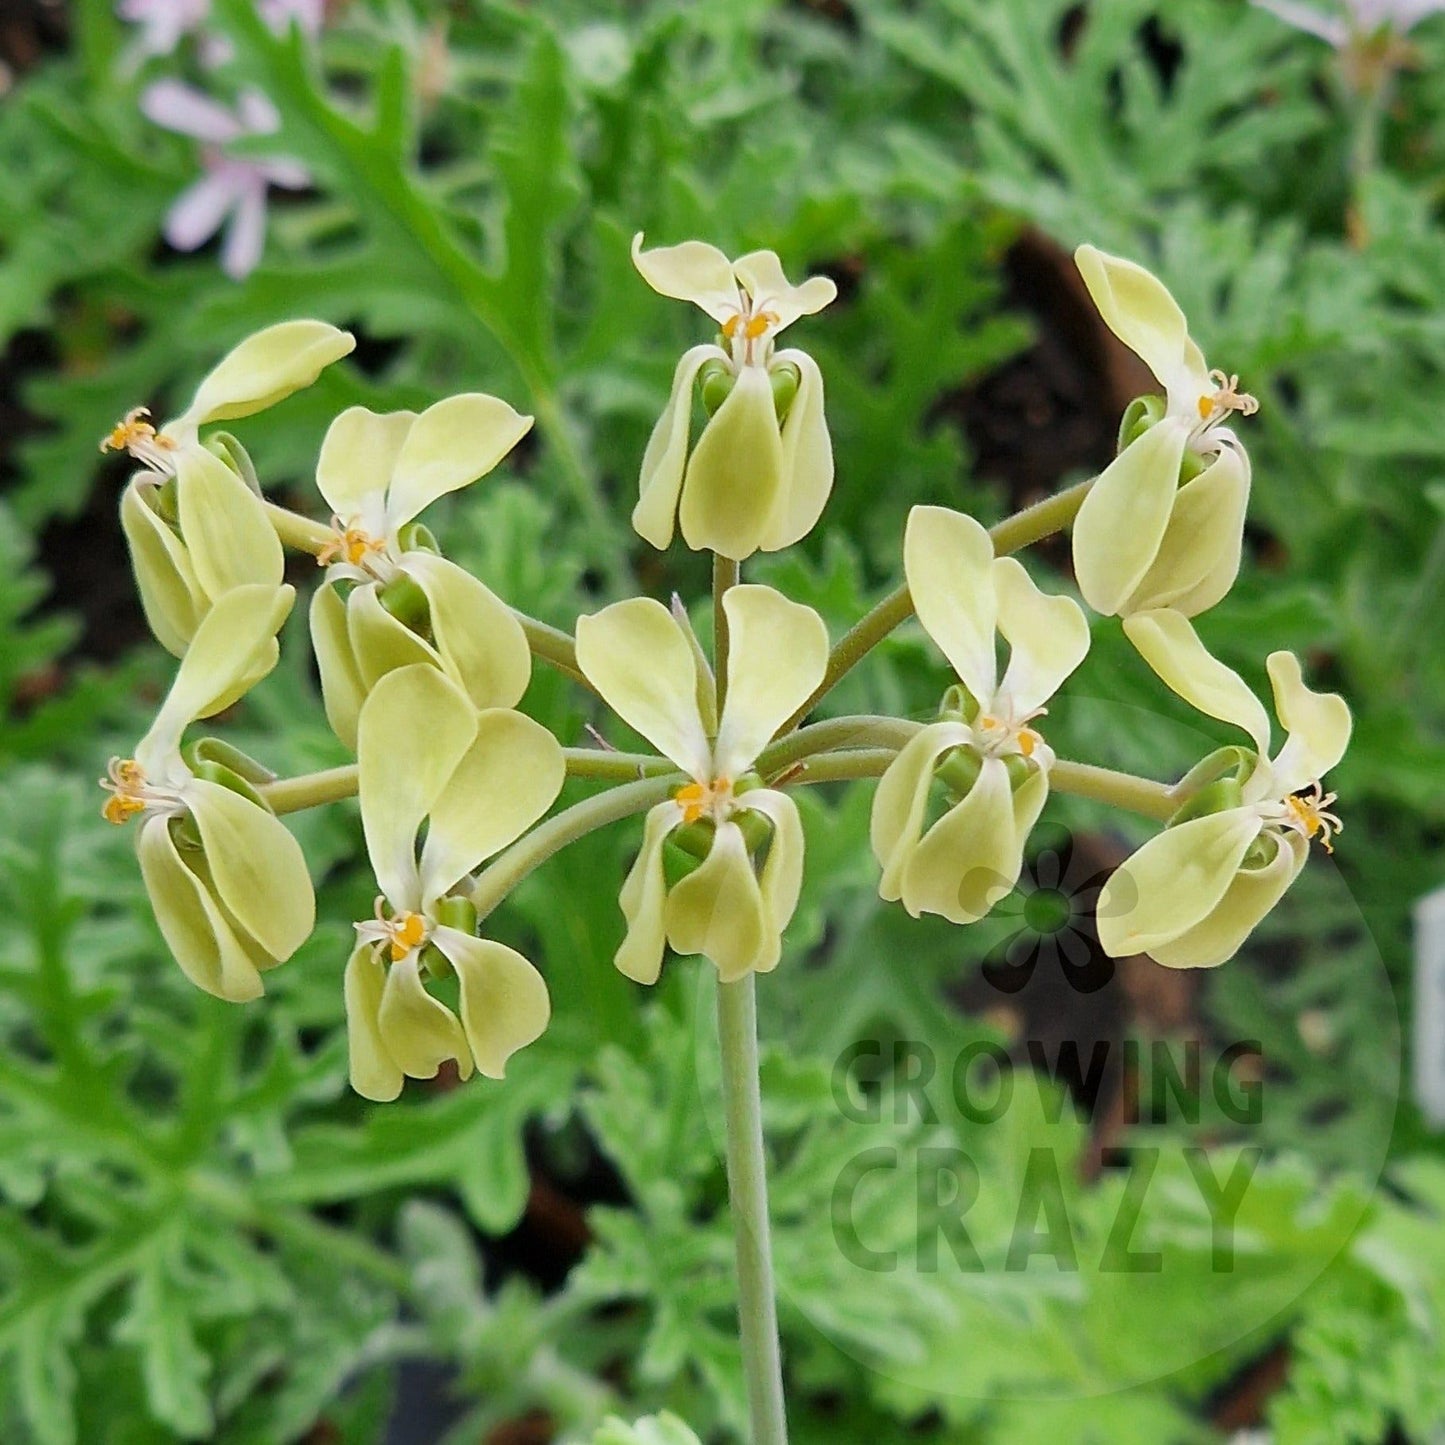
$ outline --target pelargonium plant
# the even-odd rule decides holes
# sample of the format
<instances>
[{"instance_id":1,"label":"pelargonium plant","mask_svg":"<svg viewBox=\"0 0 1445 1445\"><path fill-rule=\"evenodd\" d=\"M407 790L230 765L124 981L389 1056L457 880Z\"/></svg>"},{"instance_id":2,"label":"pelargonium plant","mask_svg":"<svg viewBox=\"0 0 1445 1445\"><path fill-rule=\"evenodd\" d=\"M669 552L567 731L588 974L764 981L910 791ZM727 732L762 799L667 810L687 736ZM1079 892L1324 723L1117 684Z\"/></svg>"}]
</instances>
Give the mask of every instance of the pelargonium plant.
<instances>
[{"instance_id":1,"label":"pelargonium plant","mask_svg":"<svg viewBox=\"0 0 1445 1445\"><path fill-rule=\"evenodd\" d=\"M772 251L732 260L702 241L645 251L637 239L633 260L655 291L696 303L719 331L684 355L642 463L634 527L655 548L681 544L713 555L713 625L710 651L679 603L627 597L579 618L572 636L521 614L450 559L423 520L429 505L494 470L532 425L503 400L473 393L442 399L419 414L346 410L329 427L315 473L325 521L266 502L244 449L216 424L258 412L309 383L353 347L350 336L318 321L289 321L253 335L216 366L181 417L158 428L137 409L102 443L141 462L121 507L144 608L159 641L180 659L173 686L133 757L111 760L104 816L135 827L140 866L163 936L189 979L218 998L251 1003L312 930L315 900L285 815L357 795L377 899L336 974L346 1002L352 1087L379 1102L451 1065L493 1078L549 1024L546 965L487 937L487 919L519 882L566 845L604 826L634 829L637 860L617 885L627 931L613 963L641 985L657 981L669 950L714 964L744 1354L754 1441L774 1445L787 1437L769 1241L755 1018L755 977L777 968L807 863L795 790L825 782L877 779L870 831L882 899L966 925L983 917L1016 886L1029 837L1052 792L1071 793L1144 815L1160 828L1108 881L1099 906L1101 942L1112 956L1146 953L1168 967L1214 967L1230 958L1298 875L1316 838L1328 849L1340 826L1321 781L1348 746L1351 712L1339 696L1311 691L1293 654L1267 659L1284 745L1271 756L1269 716L1242 679L1206 651L1189 620L1224 597L1238 570L1251 467L1231 421L1256 409L1234 376L1208 368L1167 288L1142 267L1083 246L1077 264L1105 322L1143 359L1165 390L1127 408L1117 458L1104 472L992 527L945 507L915 507L902 537L903 582L834 644L815 611L741 575L752 555L793 545L820 522L834 477L821 371L803 350L775 350L776 335L835 298L825 277L792 286ZM1077 600L1043 590L1015 554L1069 528L1082 600L1097 613L1122 615L1126 636L1170 691L1244 735L1168 784L1055 755L1046 721L1090 647L1090 621ZM277 632L295 598L282 576L284 546L311 555L322 570L310 601L310 629L329 721L355 764L285 779L220 739L186 734L236 701L278 662ZM939 652L937 719L864 716L808 720L833 687L897 626L915 614ZM559 738L518 710L537 658L591 691L657 751L625 754ZM568 776L610 785L559 812L552 809Z\"/></svg>"}]
</instances>

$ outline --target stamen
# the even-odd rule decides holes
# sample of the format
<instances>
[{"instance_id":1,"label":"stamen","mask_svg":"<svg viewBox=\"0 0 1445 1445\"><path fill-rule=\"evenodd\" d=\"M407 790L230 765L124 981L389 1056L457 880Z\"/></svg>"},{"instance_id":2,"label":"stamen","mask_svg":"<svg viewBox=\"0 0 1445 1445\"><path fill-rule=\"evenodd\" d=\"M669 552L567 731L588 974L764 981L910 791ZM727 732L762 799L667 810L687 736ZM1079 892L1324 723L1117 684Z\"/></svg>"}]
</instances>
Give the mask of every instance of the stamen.
<instances>
[{"instance_id":1,"label":"stamen","mask_svg":"<svg viewBox=\"0 0 1445 1445\"><path fill-rule=\"evenodd\" d=\"M158 432L148 419L150 415L149 408L137 407L128 412L101 441L99 449L103 454L113 451L125 451L154 471L169 473L171 466L165 454L176 449L175 439Z\"/></svg>"},{"instance_id":2,"label":"stamen","mask_svg":"<svg viewBox=\"0 0 1445 1445\"><path fill-rule=\"evenodd\" d=\"M1236 412L1244 416L1250 416L1258 412L1259 402L1253 395L1238 391L1239 379L1238 374L1227 374L1217 369L1209 372L1209 379L1217 386L1215 391L1201 395L1198 401L1198 411L1202 422L1211 423Z\"/></svg>"},{"instance_id":3,"label":"stamen","mask_svg":"<svg viewBox=\"0 0 1445 1445\"><path fill-rule=\"evenodd\" d=\"M343 524L339 517L333 516L331 520L332 538L317 552L316 559L318 566L330 566L340 562L355 568L365 568L367 560L370 556L384 552L386 547L385 539L377 539L355 524Z\"/></svg>"},{"instance_id":4,"label":"stamen","mask_svg":"<svg viewBox=\"0 0 1445 1445\"><path fill-rule=\"evenodd\" d=\"M708 814L718 821L725 818L731 810L732 800L732 781L724 777L708 783L694 781L679 787L674 794L674 801L683 808L685 824L693 824Z\"/></svg>"},{"instance_id":5,"label":"stamen","mask_svg":"<svg viewBox=\"0 0 1445 1445\"><path fill-rule=\"evenodd\" d=\"M147 808L146 781L144 772L135 760L112 757L108 764L107 777L100 780L100 786L112 794L103 805L102 816L111 824L122 825Z\"/></svg>"},{"instance_id":6,"label":"stamen","mask_svg":"<svg viewBox=\"0 0 1445 1445\"><path fill-rule=\"evenodd\" d=\"M1320 782L1316 779L1307 789L1284 800L1286 810L1285 825L1293 828L1310 841L1318 836L1327 853L1334 853L1332 838L1343 830L1343 821L1328 808L1338 797L1335 793L1324 793Z\"/></svg>"},{"instance_id":7,"label":"stamen","mask_svg":"<svg viewBox=\"0 0 1445 1445\"><path fill-rule=\"evenodd\" d=\"M425 945L430 936L432 928L431 921L423 914L407 911L397 912L388 917L385 911L386 905L384 897L378 895L374 901L374 919L356 923L354 927L359 938L364 942L387 945L392 963L399 962L409 954Z\"/></svg>"},{"instance_id":8,"label":"stamen","mask_svg":"<svg viewBox=\"0 0 1445 1445\"><path fill-rule=\"evenodd\" d=\"M1000 756L1016 752L1028 760L1044 743L1042 736L1028 725L1033 719L1045 714L1047 709L1039 708L1020 718L981 712L972 725L975 737L980 747L991 756Z\"/></svg>"}]
</instances>

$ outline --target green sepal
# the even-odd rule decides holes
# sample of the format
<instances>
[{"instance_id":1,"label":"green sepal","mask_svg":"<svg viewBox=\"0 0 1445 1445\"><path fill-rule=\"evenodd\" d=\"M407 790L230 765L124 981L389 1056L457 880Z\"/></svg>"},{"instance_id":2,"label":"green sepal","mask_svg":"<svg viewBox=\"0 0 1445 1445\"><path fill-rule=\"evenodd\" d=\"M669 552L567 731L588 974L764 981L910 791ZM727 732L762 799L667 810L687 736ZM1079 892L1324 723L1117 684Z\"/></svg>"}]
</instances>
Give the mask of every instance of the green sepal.
<instances>
[{"instance_id":1,"label":"green sepal","mask_svg":"<svg viewBox=\"0 0 1445 1445\"><path fill-rule=\"evenodd\" d=\"M674 831L664 843L662 851L665 881L669 890L701 866L710 849L714 830L710 820L704 819Z\"/></svg>"},{"instance_id":2,"label":"green sepal","mask_svg":"<svg viewBox=\"0 0 1445 1445\"><path fill-rule=\"evenodd\" d=\"M1147 430L1163 420L1167 409L1166 399L1160 395L1151 394L1137 397L1127 406L1121 419L1118 436L1117 451L1121 453Z\"/></svg>"},{"instance_id":3,"label":"green sepal","mask_svg":"<svg viewBox=\"0 0 1445 1445\"><path fill-rule=\"evenodd\" d=\"M954 721L971 724L980 712L980 705L966 686L960 682L949 687L944 694L939 706L938 714L939 720Z\"/></svg>"},{"instance_id":4,"label":"green sepal","mask_svg":"<svg viewBox=\"0 0 1445 1445\"><path fill-rule=\"evenodd\" d=\"M453 966L444 953L433 944L429 943L423 947L419 961L421 966L431 978L439 980L450 978L454 972Z\"/></svg>"},{"instance_id":5,"label":"green sepal","mask_svg":"<svg viewBox=\"0 0 1445 1445\"><path fill-rule=\"evenodd\" d=\"M435 920L439 925L451 928L470 936L476 936L478 920L477 910L469 899L461 896L448 896L438 901L434 907Z\"/></svg>"},{"instance_id":6,"label":"green sepal","mask_svg":"<svg viewBox=\"0 0 1445 1445\"><path fill-rule=\"evenodd\" d=\"M788 362L780 362L769 368L769 379L772 391L775 413L780 424L785 420L797 395L801 382L801 374L796 366Z\"/></svg>"},{"instance_id":7,"label":"green sepal","mask_svg":"<svg viewBox=\"0 0 1445 1445\"><path fill-rule=\"evenodd\" d=\"M201 737L182 749L183 758L194 772L205 764L216 764L228 769L250 784L261 786L275 781L277 774L230 743L216 737Z\"/></svg>"},{"instance_id":8,"label":"green sepal","mask_svg":"<svg viewBox=\"0 0 1445 1445\"><path fill-rule=\"evenodd\" d=\"M714 415L733 390L736 382L736 375L723 361L715 359L707 362L699 369L697 385L702 403L709 417Z\"/></svg>"},{"instance_id":9,"label":"green sepal","mask_svg":"<svg viewBox=\"0 0 1445 1445\"><path fill-rule=\"evenodd\" d=\"M423 551L438 555L442 555L438 541L428 527L419 522L411 522L402 527L398 533L398 545L401 551Z\"/></svg>"},{"instance_id":10,"label":"green sepal","mask_svg":"<svg viewBox=\"0 0 1445 1445\"><path fill-rule=\"evenodd\" d=\"M219 431L211 434L204 444L205 448L224 463L244 481L250 490L258 496L262 495L259 479L249 454L239 440L231 432Z\"/></svg>"},{"instance_id":11,"label":"green sepal","mask_svg":"<svg viewBox=\"0 0 1445 1445\"><path fill-rule=\"evenodd\" d=\"M196 778L220 785L242 796L268 813L273 811L253 784L236 771L220 762L202 759L193 766L193 773Z\"/></svg>"},{"instance_id":12,"label":"green sepal","mask_svg":"<svg viewBox=\"0 0 1445 1445\"><path fill-rule=\"evenodd\" d=\"M1219 778L1193 793L1179 809L1170 817L1167 826L1175 826L1185 822L1237 808L1243 805L1242 786L1239 780L1233 777Z\"/></svg>"},{"instance_id":13,"label":"green sepal","mask_svg":"<svg viewBox=\"0 0 1445 1445\"><path fill-rule=\"evenodd\" d=\"M179 516L176 479L172 475L158 485L139 489L141 497L164 522L179 536Z\"/></svg>"},{"instance_id":14,"label":"green sepal","mask_svg":"<svg viewBox=\"0 0 1445 1445\"><path fill-rule=\"evenodd\" d=\"M1281 843L1277 835L1264 830L1251 844L1241 861L1240 868L1245 871L1255 871L1267 867L1276 860Z\"/></svg>"},{"instance_id":15,"label":"green sepal","mask_svg":"<svg viewBox=\"0 0 1445 1445\"><path fill-rule=\"evenodd\" d=\"M1038 764L1020 754L1006 754L1001 759L1009 778L1011 791L1017 792L1030 777L1038 771Z\"/></svg>"},{"instance_id":16,"label":"green sepal","mask_svg":"<svg viewBox=\"0 0 1445 1445\"><path fill-rule=\"evenodd\" d=\"M1248 781L1260 759L1254 750L1237 745L1229 745L1213 751L1193 767L1175 786L1175 792L1186 797L1192 796L1197 790L1221 778L1229 776L1242 785Z\"/></svg>"},{"instance_id":17,"label":"green sepal","mask_svg":"<svg viewBox=\"0 0 1445 1445\"><path fill-rule=\"evenodd\" d=\"M977 781L982 767L982 757L973 747L960 746L947 753L934 774L957 799L961 799L969 793Z\"/></svg>"},{"instance_id":18,"label":"green sepal","mask_svg":"<svg viewBox=\"0 0 1445 1445\"><path fill-rule=\"evenodd\" d=\"M378 590L378 599L382 607L405 626L419 635L425 635L430 621L429 605L425 594L415 581L401 573Z\"/></svg>"}]
</instances>

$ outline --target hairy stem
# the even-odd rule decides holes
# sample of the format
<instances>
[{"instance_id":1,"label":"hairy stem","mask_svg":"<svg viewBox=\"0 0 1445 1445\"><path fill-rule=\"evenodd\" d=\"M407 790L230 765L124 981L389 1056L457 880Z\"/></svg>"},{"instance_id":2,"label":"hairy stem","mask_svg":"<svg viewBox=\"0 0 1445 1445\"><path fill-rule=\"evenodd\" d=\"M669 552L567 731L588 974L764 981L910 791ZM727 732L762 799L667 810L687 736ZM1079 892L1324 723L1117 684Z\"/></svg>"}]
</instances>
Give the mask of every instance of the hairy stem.
<instances>
[{"instance_id":1,"label":"hairy stem","mask_svg":"<svg viewBox=\"0 0 1445 1445\"><path fill-rule=\"evenodd\" d=\"M822 682L780 730L780 736L792 731L860 660L914 613L913 603L905 581L886 596L856 623L832 650ZM999 556L1007 555L1070 526L1095 480L1090 478L1006 518L990 530L995 552Z\"/></svg>"},{"instance_id":2,"label":"hairy stem","mask_svg":"<svg viewBox=\"0 0 1445 1445\"><path fill-rule=\"evenodd\" d=\"M816 755L845 749L888 748L896 753L923 724L881 715L853 715L823 721L797 730L769 745L758 758L757 771L765 777L778 775L802 760Z\"/></svg>"},{"instance_id":3,"label":"hairy stem","mask_svg":"<svg viewBox=\"0 0 1445 1445\"><path fill-rule=\"evenodd\" d=\"M676 774L678 770L670 760L656 755L616 752L593 748L563 748L568 777L608 780L625 781Z\"/></svg>"}]
</instances>

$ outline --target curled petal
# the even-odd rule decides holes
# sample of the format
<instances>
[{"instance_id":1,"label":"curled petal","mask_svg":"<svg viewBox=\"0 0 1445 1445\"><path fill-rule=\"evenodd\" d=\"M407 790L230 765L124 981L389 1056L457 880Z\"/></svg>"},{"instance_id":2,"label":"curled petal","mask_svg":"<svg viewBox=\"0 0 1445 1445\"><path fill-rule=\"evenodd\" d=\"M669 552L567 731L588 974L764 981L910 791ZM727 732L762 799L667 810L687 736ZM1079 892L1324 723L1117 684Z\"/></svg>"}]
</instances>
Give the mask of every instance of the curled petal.
<instances>
[{"instance_id":1,"label":"curled petal","mask_svg":"<svg viewBox=\"0 0 1445 1445\"><path fill-rule=\"evenodd\" d=\"M220 902L246 933L277 962L288 959L310 934L315 922L314 896L304 854L281 820L244 796L220 784L198 779L187 785L185 796L200 835L207 863Z\"/></svg>"},{"instance_id":2,"label":"curled petal","mask_svg":"<svg viewBox=\"0 0 1445 1445\"><path fill-rule=\"evenodd\" d=\"M376 584L366 583L353 588L346 600L347 625L352 651L359 673L368 691L384 676L402 667L421 665L443 670L443 662L435 648L385 608L380 601Z\"/></svg>"},{"instance_id":3,"label":"curled petal","mask_svg":"<svg viewBox=\"0 0 1445 1445\"><path fill-rule=\"evenodd\" d=\"M905 571L916 614L925 630L942 651L961 680L980 702L993 698L996 687L996 605L993 570L994 549L987 531L971 517L941 507L917 506L910 511L905 531L904 554Z\"/></svg>"},{"instance_id":4,"label":"curled petal","mask_svg":"<svg viewBox=\"0 0 1445 1445\"><path fill-rule=\"evenodd\" d=\"M709 360L727 361L727 355L714 345L701 345L686 352L676 368L668 401L651 434L641 465L638 500L631 518L633 527L642 538L661 551L671 545L686 464L694 400L693 391L700 368Z\"/></svg>"},{"instance_id":5,"label":"curled petal","mask_svg":"<svg viewBox=\"0 0 1445 1445\"><path fill-rule=\"evenodd\" d=\"M367 691L353 651L348 626L346 605L334 586L323 583L313 594L309 615L312 644L318 668L327 720L339 740L354 752L356 746L358 716Z\"/></svg>"},{"instance_id":6,"label":"curled petal","mask_svg":"<svg viewBox=\"0 0 1445 1445\"><path fill-rule=\"evenodd\" d=\"M1121 611L1132 612L1168 607L1187 616L1195 616L1213 606L1227 593L1238 573L1250 485L1249 465L1243 451L1226 445L1204 471L1179 489L1155 560Z\"/></svg>"},{"instance_id":7,"label":"curled petal","mask_svg":"<svg viewBox=\"0 0 1445 1445\"><path fill-rule=\"evenodd\" d=\"M1148 428L1119 454L1095 482L1079 510L1073 528L1073 556L1076 579L1087 604L1104 615L1118 614L1138 587L1158 555L1178 493L1179 476L1188 434L1185 425L1166 420Z\"/></svg>"},{"instance_id":8,"label":"curled petal","mask_svg":"<svg viewBox=\"0 0 1445 1445\"><path fill-rule=\"evenodd\" d=\"M647 814L642 847L622 886L619 902L628 926L626 935L614 958L615 965L622 974L636 982L649 985L656 982L661 970L666 942L665 905L667 892L663 851L667 836L684 821L682 809L673 801L655 805Z\"/></svg>"},{"instance_id":9,"label":"curled petal","mask_svg":"<svg viewBox=\"0 0 1445 1445\"><path fill-rule=\"evenodd\" d=\"M732 271L748 292L754 312L768 311L778 318L773 325L774 332L781 331L801 316L814 314L828 306L837 296L837 285L828 277L814 275L795 287L786 279L779 257L769 249L746 254L732 264Z\"/></svg>"},{"instance_id":10,"label":"curled petal","mask_svg":"<svg viewBox=\"0 0 1445 1445\"><path fill-rule=\"evenodd\" d=\"M498 596L464 569L434 553L417 551L404 554L400 569L415 581L428 599L432 637L447 673L463 687L477 708L511 707L520 701L530 681L532 660L526 637L514 613Z\"/></svg>"},{"instance_id":11,"label":"curled petal","mask_svg":"<svg viewBox=\"0 0 1445 1445\"><path fill-rule=\"evenodd\" d=\"M547 729L519 712L493 708L477 715L475 738L430 809L427 837L421 854L422 902L429 906L481 862L515 840L551 806L565 781L565 763L560 745Z\"/></svg>"},{"instance_id":12,"label":"curled petal","mask_svg":"<svg viewBox=\"0 0 1445 1445\"><path fill-rule=\"evenodd\" d=\"M358 753L358 794L368 853L380 888L394 908L417 912L423 904L421 881L415 854L416 836L423 820L432 810L477 734L476 711L461 691L435 668L414 665L389 673L375 685L360 712Z\"/></svg>"},{"instance_id":13,"label":"curled petal","mask_svg":"<svg viewBox=\"0 0 1445 1445\"><path fill-rule=\"evenodd\" d=\"M992 570L998 610L998 628L1012 649L1001 689L1011 700L1019 717L1042 707L1087 655L1090 639L1089 625L1080 608L1071 598L1043 593L1012 556L994 560Z\"/></svg>"},{"instance_id":14,"label":"curled petal","mask_svg":"<svg viewBox=\"0 0 1445 1445\"><path fill-rule=\"evenodd\" d=\"M403 443L417 416L409 411L380 414L356 405L340 413L327 429L318 460L316 475L318 490L333 511L346 522L367 512L384 518L384 498Z\"/></svg>"},{"instance_id":15,"label":"curled petal","mask_svg":"<svg viewBox=\"0 0 1445 1445\"><path fill-rule=\"evenodd\" d=\"M1305 685L1298 659L1290 652L1278 651L1269 655L1266 666L1272 683L1276 714L1287 733L1287 739L1272 767L1273 785L1281 795L1296 792L1321 777L1340 762L1348 745L1352 730L1351 711L1342 696L1315 692Z\"/></svg>"},{"instance_id":16,"label":"curled petal","mask_svg":"<svg viewBox=\"0 0 1445 1445\"><path fill-rule=\"evenodd\" d=\"M938 759L952 749L970 741L972 734L966 726L951 722L939 722L926 727L912 737L884 772L876 792L870 820L870 842L881 869L880 896L886 901L897 901L901 896L904 870L922 835L930 792Z\"/></svg>"},{"instance_id":17,"label":"curled petal","mask_svg":"<svg viewBox=\"0 0 1445 1445\"><path fill-rule=\"evenodd\" d=\"M638 231L633 238L631 250L634 265L650 286L663 296L692 302L720 324L739 311L739 294L731 263L719 249L699 241L688 241L669 247L642 250L643 233Z\"/></svg>"},{"instance_id":18,"label":"curled petal","mask_svg":"<svg viewBox=\"0 0 1445 1445\"><path fill-rule=\"evenodd\" d=\"M452 928L440 927L433 934L434 945L453 963L460 985L460 1010L462 1025L477 1071L488 1078L502 1079L509 1056L539 1038L550 1019L550 1001L545 982L535 967L518 952L495 941L479 939Z\"/></svg>"},{"instance_id":19,"label":"curled petal","mask_svg":"<svg viewBox=\"0 0 1445 1445\"><path fill-rule=\"evenodd\" d=\"M404 1075L387 1050L379 1020L379 1012L386 980L386 969L373 946L364 944L355 949L348 960L344 977L344 993L347 1024L350 1081L353 1089L364 1098L379 1102L388 1102L398 1097L403 1087Z\"/></svg>"},{"instance_id":20,"label":"curled petal","mask_svg":"<svg viewBox=\"0 0 1445 1445\"><path fill-rule=\"evenodd\" d=\"M502 400L484 393L454 395L429 407L417 417L405 437L397 457L387 501L388 525L393 529L407 523L439 497L462 488L493 470L531 428L534 418L520 414Z\"/></svg>"},{"instance_id":21,"label":"curled petal","mask_svg":"<svg viewBox=\"0 0 1445 1445\"><path fill-rule=\"evenodd\" d=\"M614 711L693 778L710 781L711 754L697 705L697 662L690 642L668 610L652 599L636 598L613 604L597 613L579 618L576 631L577 660L582 672Z\"/></svg>"},{"instance_id":22,"label":"curled petal","mask_svg":"<svg viewBox=\"0 0 1445 1445\"><path fill-rule=\"evenodd\" d=\"M1148 952L1157 962L1172 967L1214 967L1232 958L1255 927L1277 903L1300 872L1308 856L1308 842L1296 832L1277 835L1278 847L1274 858L1262 868L1241 870L1234 876L1216 907L1200 922L1171 941L1154 945Z\"/></svg>"},{"instance_id":23,"label":"curled petal","mask_svg":"<svg viewBox=\"0 0 1445 1445\"><path fill-rule=\"evenodd\" d=\"M928 830L903 866L901 901L912 916L935 912L955 923L971 923L982 917L1016 886L1025 839L1019 835L1009 774L1000 759L985 758L978 779L965 797Z\"/></svg>"},{"instance_id":24,"label":"curled petal","mask_svg":"<svg viewBox=\"0 0 1445 1445\"><path fill-rule=\"evenodd\" d=\"M1263 706L1239 675L1208 653L1189 620L1171 609L1161 609L1133 614L1124 620L1125 634L1151 668L1172 691L1206 715L1231 724L1248 733L1262 759L1269 754L1270 724Z\"/></svg>"},{"instance_id":25,"label":"curled petal","mask_svg":"<svg viewBox=\"0 0 1445 1445\"><path fill-rule=\"evenodd\" d=\"M773 825L773 832L759 880L763 908L772 934L781 942L781 935L793 917L800 895L803 878L805 839L801 820L795 802L786 793L769 789L756 789L743 795L739 807L765 815ZM769 964L762 955L754 967L761 972L769 971L777 962L778 954L773 953Z\"/></svg>"},{"instance_id":26,"label":"curled petal","mask_svg":"<svg viewBox=\"0 0 1445 1445\"><path fill-rule=\"evenodd\" d=\"M274 636L294 601L294 588L254 584L233 589L217 600L200 624L182 660L170 690L149 732L137 747L135 756L150 777L164 776L173 764L184 728L198 718L208 716L235 701L240 691L270 670L278 657Z\"/></svg>"},{"instance_id":27,"label":"curled petal","mask_svg":"<svg viewBox=\"0 0 1445 1445\"><path fill-rule=\"evenodd\" d=\"M1142 359L1168 392L1172 410L1181 404L1190 405L1210 388L1202 359L1189 339L1186 317L1166 287L1152 274L1136 263L1104 253L1091 245L1079 246L1074 260L1106 326Z\"/></svg>"},{"instance_id":28,"label":"curled petal","mask_svg":"<svg viewBox=\"0 0 1445 1445\"><path fill-rule=\"evenodd\" d=\"M673 887L666 900L665 913L668 940L678 953L706 955L717 966L721 982L733 982L760 966L765 971L775 966L780 942L764 907L759 885L741 830L731 821L719 825L704 863Z\"/></svg>"},{"instance_id":29,"label":"curled petal","mask_svg":"<svg viewBox=\"0 0 1445 1445\"><path fill-rule=\"evenodd\" d=\"M1254 808L1241 807L1194 819L1164 830L1141 847L1113 873L1100 894L1097 917L1100 943L1110 957L1157 952L1203 922L1224 898L1262 824Z\"/></svg>"},{"instance_id":30,"label":"curled petal","mask_svg":"<svg viewBox=\"0 0 1445 1445\"><path fill-rule=\"evenodd\" d=\"M257 332L238 345L203 380L189 408L175 426L199 427L208 423L251 415L312 384L326 366L350 353L356 344L353 336L326 323L312 319L280 323Z\"/></svg>"},{"instance_id":31,"label":"curled petal","mask_svg":"<svg viewBox=\"0 0 1445 1445\"><path fill-rule=\"evenodd\" d=\"M705 427L686 467L678 519L685 542L695 550L710 550L740 562L753 554L761 544L784 486L784 454L771 385L766 370L757 366L743 366L730 393Z\"/></svg>"},{"instance_id":32,"label":"curled petal","mask_svg":"<svg viewBox=\"0 0 1445 1445\"><path fill-rule=\"evenodd\" d=\"M799 373L799 386L781 430L784 483L760 546L763 551L777 551L792 545L808 534L820 518L834 481L834 459L825 416L823 378L815 361L804 352L792 349L775 354L773 364L795 365Z\"/></svg>"},{"instance_id":33,"label":"curled petal","mask_svg":"<svg viewBox=\"0 0 1445 1445\"><path fill-rule=\"evenodd\" d=\"M262 996L263 986L256 958L243 944L202 878L187 864L171 837L168 820L157 816L143 824L136 843L142 875L160 930L173 956L189 980L208 994L233 1002L244 1002Z\"/></svg>"},{"instance_id":34,"label":"curled petal","mask_svg":"<svg viewBox=\"0 0 1445 1445\"><path fill-rule=\"evenodd\" d=\"M203 448L182 448L177 457L175 482L178 520L196 578L208 596L215 599L236 587L259 582L277 588L283 579L284 559L280 541L268 518L261 498L226 464Z\"/></svg>"},{"instance_id":35,"label":"curled petal","mask_svg":"<svg viewBox=\"0 0 1445 1445\"><path fill-rule=\"evenodd\" d=\"M419 1079L434 1078L443 1062L455 1060L462 1080L472 1074L472 1058L465 1034L453 1011L427 993L421 976L418 950L413 950L388 968L377 1013L379 1030L387 1052L406 1076Z\"/></svg>"},{"instance_id":36,"label":"curled petal","mask_svg":"<svg viewBox=\"0 0 1445 1445\"><path fill-rule=\"evenodd\" d=\"M145 616L156 639L176 657L182 657L210 603L195 576L186 547L179 536L144 499L144 490L153 490L152 484L139 475L126 487L121 500L120 515Z\"/></svg>"},{"instance_id":37,"label":"curled petal","mask_svg":"<svg viewBox=\"0 0 1445 1445\"><path fill-rule=\"evenodd\" d=\"M748 770L781 725L805 702L824 677L830 652L826 628L820 617L809 607L791 601L772 588L753 584L730 587L722 599L729 632L726 698L714 752L717 774L735 779Z\"/></svg>"}]
</instances>

